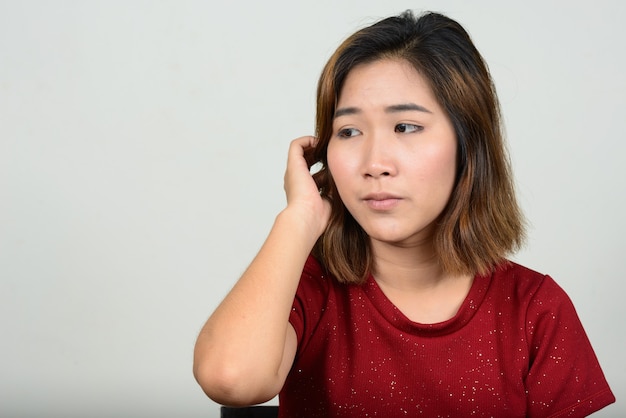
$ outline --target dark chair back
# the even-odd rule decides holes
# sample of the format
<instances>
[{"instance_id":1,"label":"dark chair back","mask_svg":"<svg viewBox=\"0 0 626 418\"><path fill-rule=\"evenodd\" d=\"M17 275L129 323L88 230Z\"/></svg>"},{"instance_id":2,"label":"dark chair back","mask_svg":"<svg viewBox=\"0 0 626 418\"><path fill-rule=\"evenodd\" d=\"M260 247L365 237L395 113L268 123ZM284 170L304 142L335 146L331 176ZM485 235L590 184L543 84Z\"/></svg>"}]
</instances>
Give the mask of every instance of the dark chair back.
<instances>
[{"instance_id":1,"label":"dark chair back","mask_svg":"<svg viewBox=\"0 0 626 418\"><path fill-rule=\"evenodd\" d=\"M220 417L223 418L278 418L278 406L262 405L264 406L240 407L230 407L222 406L220 410Z\"/></svg>"}]
</instances>

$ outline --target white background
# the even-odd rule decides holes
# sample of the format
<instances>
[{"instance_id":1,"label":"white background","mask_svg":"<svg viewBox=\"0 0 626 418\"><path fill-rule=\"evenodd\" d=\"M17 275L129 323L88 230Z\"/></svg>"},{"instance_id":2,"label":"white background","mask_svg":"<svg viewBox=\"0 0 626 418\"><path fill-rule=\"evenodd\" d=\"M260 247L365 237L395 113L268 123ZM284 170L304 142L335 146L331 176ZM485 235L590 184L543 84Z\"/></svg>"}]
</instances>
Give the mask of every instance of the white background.
<instances>
[{"instance_id":1,"label":"white background","mask_svg":"<svg viewBox=\"0 0 626 418\"><path fill-rule=\"evenodd\" d=\"M431 1L240 1L1 1L0 15L0 417L218 417L218 406L205 397L191 375L192 348L200 327L255 254L283 203L282 178L289 140L313 132L315 82L327 57L349 33L378 19L409 9L442 11L465 25L490 65L500 95L521 203L530 222L528 247L514 259L554 277L573 299L618 401L597 416L626 416L626 398L624 273L626 120L626 2L616 1L571 2Z\"/></svg>"}]
</instances>

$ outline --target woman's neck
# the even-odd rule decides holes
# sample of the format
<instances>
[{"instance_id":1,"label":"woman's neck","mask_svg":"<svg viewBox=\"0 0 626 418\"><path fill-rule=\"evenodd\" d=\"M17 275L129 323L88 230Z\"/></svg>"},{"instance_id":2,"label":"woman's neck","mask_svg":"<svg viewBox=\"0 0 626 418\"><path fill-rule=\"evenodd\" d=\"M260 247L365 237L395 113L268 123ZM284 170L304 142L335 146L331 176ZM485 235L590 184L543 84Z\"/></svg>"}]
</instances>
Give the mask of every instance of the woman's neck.
<instances>
[{"instance_id":1,"label":"woman's neck","mask_svg":"<svg viewBox=\"0 0 626 418\"><path fill-rule=\"evenodd\" d=\"M374 241L371 243L374 259L374 270L373 274L377 281L381 281L397 287L409 289L429 288L434 286L446 277L444 273L431 242L420 243L412 246L404 246Z\"/></svg>"},{"instance_id":2,"label":"woman's neck","mask_svg":"<svg viewBox=\"0 0 626 418\"><path fill-rule=\"evenodd\" d=\"M456 314L470 290L473 280L472 275L451 275L443 271L432 246L427 244L413 247L392 246L380 243L373 243L372 248L374 252L375 265L373 275L380 288L390 301L406 316L415 322L424 323L433 323L442 322L451 318Z\"/></svg>"}]
</instances>

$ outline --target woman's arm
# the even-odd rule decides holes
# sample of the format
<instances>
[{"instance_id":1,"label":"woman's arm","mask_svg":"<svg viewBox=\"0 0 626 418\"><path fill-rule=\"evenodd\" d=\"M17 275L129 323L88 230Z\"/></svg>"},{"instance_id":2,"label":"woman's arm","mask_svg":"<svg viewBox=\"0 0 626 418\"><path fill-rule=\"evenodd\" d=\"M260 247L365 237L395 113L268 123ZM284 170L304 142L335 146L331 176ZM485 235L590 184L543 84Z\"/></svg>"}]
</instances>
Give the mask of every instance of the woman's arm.
<instances>
[{"instance_id":1,"label":"woman's arm","mask_svg":"<svg viewBox=\"0 0 626 418\"><path fill-rule=\"evenodd\" d=\"M285 181L285 189L287 196L287 206L277 217L268 237L249 267L208 320L201 331L196 343L194 355L194 375L206 394L218 403L232 405L249 405L266 401L274 397L280 391L295 357L297 341L295 332L288 321L289 315L304 264L317 239L325 229L330 213L330 204L321 198L304 157L304 151L314 145L314 137L303 137L292 141L290 146Z\"/></svg>"}]
</instances>

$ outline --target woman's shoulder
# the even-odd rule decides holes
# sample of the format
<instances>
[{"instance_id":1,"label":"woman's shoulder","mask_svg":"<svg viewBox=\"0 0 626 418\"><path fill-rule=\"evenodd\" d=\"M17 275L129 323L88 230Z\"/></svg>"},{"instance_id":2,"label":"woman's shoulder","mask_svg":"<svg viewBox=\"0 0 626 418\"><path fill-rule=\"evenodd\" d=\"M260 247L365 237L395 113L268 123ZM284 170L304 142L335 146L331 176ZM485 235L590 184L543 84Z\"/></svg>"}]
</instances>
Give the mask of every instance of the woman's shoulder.
<instances>
[{"instance_id":1,"label":"woman's shoulder","mask_svg":"<svg viewBox=\"0 0 626 418\"><path fill-rule=\"evenodd\" d=\"M314 255L310 254L307 259L304 266L303 270L303 274L311 278L320 277L324 275L325 270L321 263Z\"/></svg>"},{"instance_id":2,"label":"woman's shoulder","mask_svg":"<svg viewBox=\"0 0 626 418\"><path fill-rule=\"evenodd\" d=\"M505 260L494 268L494 275L512 278L519 280L532 281L540 281L549 276L534 269L510 260Z\"/></svg>"},{"instance_id":3,"label":"woman's shoulder","mask_svg":"<svg viewBox=\"0 0 626 418\"><path fill-rule=\"evenodd\" d=\"M334 285L336 281L327 271L323 264L318 259L312 255L309 255L303 268L300 279L296 296L305 299L319 299L318 303L323 303Z\"/></svg>"},{"instance_id":4,"label":"woman's shoulder","mask_svg":"<svg viewBox=\"0 0 626 418\"><path fill-rule=\"evenodd\" d=\"M512 297L530 302L532 301L540 305L544 302L548 304L558 304L560 303L571 304L569 297L560 285L553 279L551 275L543 273L513 261L506 261L498 266L493 272L492 279L496 289L500 289Z\"/></svg>"},{"instance_id":5,"label":"woman's shoulder","mask_svg":"<svg viewBox=\"0 0 626 418\"><path fill-rule=\"evenodd\" d=\"M534 287L541 286L545 280L552 280L549 275L545 274L533 269L513 261L506 260L495 267L492 273L492 277L495 282L500 282L512 285L516 287L525 287L523 286Z\"/></svg>"},{"instance_id":6,"label":"woman's shoulder","mask_svg":"<svg viewBox=\"0 0 626 418\"><path fill-rule=\"evenodd\" d=\"M321 262L313 255L309 255L303 268L300 281L300 287L304 286L309 287L317 287L327 289L332 283L332 277Z\"/></svg>"}]
</instances>

